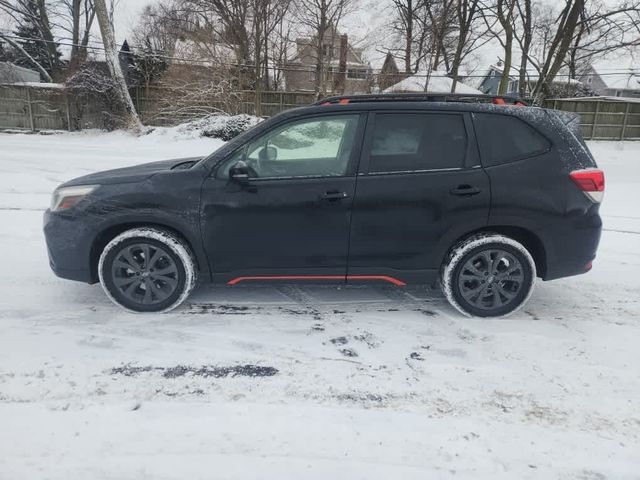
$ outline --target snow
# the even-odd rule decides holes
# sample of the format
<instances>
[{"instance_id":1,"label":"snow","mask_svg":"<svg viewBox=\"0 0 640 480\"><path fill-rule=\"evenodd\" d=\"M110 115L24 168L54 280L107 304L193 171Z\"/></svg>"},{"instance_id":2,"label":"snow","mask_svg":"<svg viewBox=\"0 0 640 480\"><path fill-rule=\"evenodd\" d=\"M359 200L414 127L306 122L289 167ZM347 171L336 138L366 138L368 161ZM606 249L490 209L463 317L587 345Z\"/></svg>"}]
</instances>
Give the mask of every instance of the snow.
<instances>
[{"instance_id":1,"label":"snow","mask_svg":"<svg viewBox=\"0 0 640 480\"><path fill-rule=\"evenodd\" d=\"M602 212L606 223L598 258L590 274L546 283L538 281L528 305L507 319L466 318L450 307L440 293L413 287L240 286L198 289L185 306L167 314L135 315L114 307L99 287L57 279L49 270L41 227L51 191L60 182L88 172L166 158L208 154L222 143L208 138L174 139L168 129L138 138L122 133L89 132L48 136L0 134L0 439L0 479L118 478L335 479L557 479L636 479L640 470L640 276L640 213L640 143L590 142L595 157L608 176Z\"/></svg>"},{"instance_id":2,"label":"snow","mask_svg":"<svg viewBox=\"0 0 640 480\"><path fill-rule=\"evenodd\" d=\"M436 71L429 72L425 71L418 71L415 75L408 77L401 81L384 90L384 93L415 92L424 92L425 84L427 80L427 76L429 77L428 92L433 93L451 93L452 79L446 76L446 72ZM461 82L457 82L455 93L472 94L481 94L482 92Z\"/></svg>"}]
</instances>

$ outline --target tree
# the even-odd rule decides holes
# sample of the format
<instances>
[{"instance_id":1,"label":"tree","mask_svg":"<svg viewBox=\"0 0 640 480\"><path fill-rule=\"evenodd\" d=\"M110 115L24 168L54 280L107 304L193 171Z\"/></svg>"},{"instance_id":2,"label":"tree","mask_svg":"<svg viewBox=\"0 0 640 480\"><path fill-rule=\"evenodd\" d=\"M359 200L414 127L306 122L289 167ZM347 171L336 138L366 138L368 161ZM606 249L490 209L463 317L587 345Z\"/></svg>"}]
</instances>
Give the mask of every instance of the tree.
<instances>
[{"instance_id":1,"label":"tree","mask_svg":"<svg viewBox=\"0 0 640 480\"><path fill-rule=\"evenodd\" d=\"M426 24L423 20L425 3L424 0L391 0L396 14L396 21L392 24L392 28L397 31L402 40L403 46L404 72L408 73L412 72L413 66L412 60L414 51L417 47L418 50L417 57L420 58L424 47L424 40L428 29L422 28Z\"/></svg>"},{"instance_id":2,"label":"tree","mask_svg":"<svg viewBox=\"0 0 640 480\"><path fill-rule=\"evenodd\" d=\"M498 89L498 94L504 95L507 91L512 68L513 47L514 37L514 16L517 14L516 7L518 0L495 0L495 4L489 6L482 14L488 29L496 40L500 43L504 53L503 69L500 82Z\"/></svg>"},{"instance_id":3,"label":"tree","mask_svg":"<svg viewBox=\"0 0 640 480\"><path fill-rule=\"evenodd\" d=\"M158 80L167 69L169 64L167 59L164 55L164 51L159 51L154 48L149 37L144 42L141 53L136 54L135 67L144 81L147 98L149 91L150 85Z\"/></svg>"},{"instance_id":4,"label":"tree","mask_svg":"<svg viewBox=\"0 0 640 480\"><path fill-rule=\"evenodd\" d=\"M566 62L570 78L577 78L582 73L594 62L612 52L628 50L640 45L640 0L624 0L617 4L606 4L600 1L593 0L585 7L585 11L577 25L573 40L569 47Z\"/></svg>"},{"instance_id":5,"label":"tree","mask_svg":"<svg viewBox=\"0 0 640 480\"><path fill-rule=\"evenodd\" d=\"M479 22L482 21L482 12L483 6L479 0L457 0L456 7L456 24L458 31L458 35L449 73L453 81L452 82L451 92L455 93L459 74L459 69L463 61L469 54L480 46L488 41L487 34L490 28L482 28L478 31Z\"/></svg>"},{"instance_id":6,"label":"tree","mask_svg":"<svg viewBox=\"0 0 640 480\"><path fill-rule=\"evenodd\" d=\"M527 94L527 68L529 64L529 54L533 38L533 25L532 0L517 0L516 3L518 14L514 21L513 35L519 45L521 54L519 70L519 96L524 99Z\"/></svg>"},{"instance_id":7,"label":"tree","mask_svg":"<svg viewBox=\"0 0 640 480\"><path fill-rule=\"evenodd\" d=\"M325 85L326 74L325 69L326 59L331 58L334 41L333 34L337 29L340 21L347 8L351 6L351 0L295 0L295 15L299 22L311 32L312 46L314 51L315 63L314 90L316 98L323 96L326 90Z\"/></svg>"},{"instance_id":8,"label":"tree","mask_svg":"<svg viewBox=\"0 0 640 480\"><path fill-rule=\"evenodd\" d=\"M559 71L563 65L580 19L584 12L584 0L565 0L565 3L560 13L556 18L554 32L554 26L550 25L551 39L546 46L542 60L535 65L538 70L538 79L532 93L534 98L538 100L547 96L550 92L550 87Z\"/></svg>"},{"instance_id":9,"label":"tree","mask_svg":"<svg viewBox=\"0 0 640 480\"><path fill-rule=\"evenodd\" d=\"M63 9L59 16L68 21L61 23L61 28L71 35L70 69L73 70L86 59L88 43L90 39L90 33L95 17L95 10L93 6L93 0L59 0Z\"/></svg>"},{"instance_id":10,"label":"tree","mask_svg":"<svg viewBox=\"0 0 640 480\"><path fill-rule=\"evenodd\" d=\"M142 130L142 125L139 118L132 100L120 65L112 21L111 21L105 0L95 0L94 6L97 20L99 24L104 47L105 57L111 76L117 100L122 106L125 126L130 129L138 132Z\"/></svg>"},{"instance_id":11,"label":"tree","mask_svg":"<svg viewBox=\"0 0 640 480\"><path fill-rule=\"evenodd\" d=\"M42 79L49 81L59 75L62 64L60 58L59 46L53 37L51 24L49 18L49 7L45 0L0 0L0 9L8 15L14 22L16 26L13 36L20 38L12 38L8 35L2 34L2 38L20 53L20 57L16 59L17 63L26 66L34 66L40 71Z\"/></svg>"}]
</instances>

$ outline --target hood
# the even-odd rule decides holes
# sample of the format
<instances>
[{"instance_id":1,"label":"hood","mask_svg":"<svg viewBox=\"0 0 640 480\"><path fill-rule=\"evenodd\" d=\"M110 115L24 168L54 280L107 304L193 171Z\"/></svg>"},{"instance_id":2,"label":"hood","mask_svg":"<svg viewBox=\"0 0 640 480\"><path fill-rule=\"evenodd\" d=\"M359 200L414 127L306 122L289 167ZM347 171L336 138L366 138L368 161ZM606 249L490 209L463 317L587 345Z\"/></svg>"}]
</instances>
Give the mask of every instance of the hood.
<instances>
[{"instance_id":1,"label":"hood","mask_svg":"<svg viewBox=\"0 0 640 480\"><path fill-rule=\"evenodd\" d=\"M201 159L201 157L189 157L176 159L159 161L121 168L103 171L94 173L73 179L60 186L63 187L81 185L105 185L123 183L133 183L142 181L159 172L173 169L179 166L180 169L190 168L190 163L193 164Z\"/></svg>"}]
</instances>

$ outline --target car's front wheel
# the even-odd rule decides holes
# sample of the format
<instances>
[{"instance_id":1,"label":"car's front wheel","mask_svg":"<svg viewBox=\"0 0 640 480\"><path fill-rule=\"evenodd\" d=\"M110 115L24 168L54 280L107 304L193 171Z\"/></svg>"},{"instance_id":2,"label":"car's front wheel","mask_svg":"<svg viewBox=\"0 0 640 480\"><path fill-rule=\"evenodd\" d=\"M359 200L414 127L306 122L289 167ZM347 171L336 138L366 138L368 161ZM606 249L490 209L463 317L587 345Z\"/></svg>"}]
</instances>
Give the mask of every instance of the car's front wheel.
<instances>
[{"instance_id":1,"label":"car's front wheel","mask_svg":"<svg viewBox=\"0 0 640 480\"><path fill-rule=\"evenodd\" d=\"M174 309L186 299L196 284L197 276L197 268L191 252L186 243L168 231L154 228L134 228L121 233L108 243L101 254L98 267L100 281L109 298L115 303L129 310L137 312L164 312Z\"/></svg>"},{"instance_id":2,"label":"car's front wheel","mask_svg":"<svg viewBox=\"0 0 640 480\"><path fill-rule=\"evenodd\" d=\"M447 257L441 270L441 284L443 292L451 304L462 313L469 316L492 317L502 316L512 313L525 304L532 292L536 274L535 262L525 247L514 239L496 233L482 233L467 238L452 248Z\"/></svg>"}]
</instances>

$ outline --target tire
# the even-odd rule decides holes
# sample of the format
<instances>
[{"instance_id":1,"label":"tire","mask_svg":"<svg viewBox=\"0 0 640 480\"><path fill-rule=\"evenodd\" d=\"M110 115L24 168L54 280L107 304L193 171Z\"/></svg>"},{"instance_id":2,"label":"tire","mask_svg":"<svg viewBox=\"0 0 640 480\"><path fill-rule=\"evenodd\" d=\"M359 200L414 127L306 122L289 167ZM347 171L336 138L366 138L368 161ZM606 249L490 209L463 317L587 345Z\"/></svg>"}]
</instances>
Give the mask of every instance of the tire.
<instances>
[{"instance_id":1,"label":"tire","mask_svg":"<svg viewBox=\"0 0 640 480\"><path fill-rule=\"evenodd\" d=\"M441 269L441 288L449 303L466 316L497 317L508 315L515 312L525 304L533 291L536 275L535 261L523 245L511 238L496 233L482 233L471 236L454 246L448 254Z\"/></svg>"},{"instance_id":2,"label":"tire","mask_svg":"<svg viewBox=\"0 0 640 480\"><path fill-rule=\"evenodd\" d=\"M99 259L98 270L100 282L107 296L116 304L127 310L135 312L167 312L179 306L189 295L195 286L197 279L197 270L193 255L186 243L171 233L160 229L144 227L128 230L115 237L106 245Z\"/></svg>"}]
</instances>

